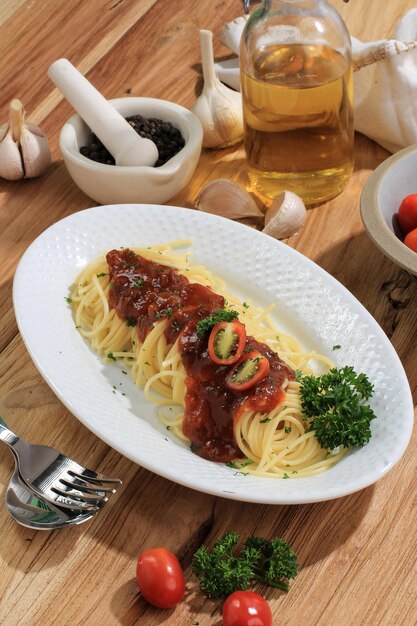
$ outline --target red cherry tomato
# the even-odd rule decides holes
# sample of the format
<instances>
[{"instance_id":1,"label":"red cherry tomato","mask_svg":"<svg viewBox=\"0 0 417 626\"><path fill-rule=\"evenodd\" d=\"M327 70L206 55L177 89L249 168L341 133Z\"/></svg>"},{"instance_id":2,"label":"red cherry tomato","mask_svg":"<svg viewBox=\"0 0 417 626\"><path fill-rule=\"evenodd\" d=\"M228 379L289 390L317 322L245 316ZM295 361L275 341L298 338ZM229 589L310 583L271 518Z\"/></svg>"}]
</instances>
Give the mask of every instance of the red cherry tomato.
<instances>
[{"instance_id":1,"label":"red cherry tomato","mask_svg":"<svg viewBox=\"0 0 417 626\"><path fill-rule=\"evenodd\" d=\"M398 221L402 230L405 235L411 231L417 228L417 194L412 194L405 197L402 201L399 208L398 215Z\"/></svg>"},{"instance_id":2,"label":"red cherry tomato","mask_svg":"<svg viewBox=\"0 0 417 626\"><path fill-rule=\"evenodd\" d=\"M266 600L256 593L251 591L236 591L227 598L224 604L222 616L224 626L272 626L272 615L271 610Z\"/></svg>"},{"instance_id":3,"label":"red cherry tomato","mask_svg":"<svg viewBox=\"0 0 417 626\"><path fill-rule=\"evenodd\" d=\"M417 228L415 228L415 229L408 233L405 238L404 240L404 244L408 247L415 252L417 252Z\"/></svg>"},{"instance_id":4,"label":"red cherry tomato","mask_svg":"<svg viewBox=\"0 0 417 626\"><path fill-rule=\"evenodd\" d=\"M185 582L183 573L180 565L175 555L164 548L157 548L144 551L139 556L136 571L136 577L139 588L144 598L151 604L156 607L165 609L175 607L183 598L185 591Z\"/></svg>"},{"instance_id":5,"label":"red cherry tomato","mask_svg":"<svg viewBox=\"0 0 417 626\"><path fill-rule=\"evenodd\" d=\"M220 322L215 325L211 331L208 343L208 349L210 358L217 364L224 365L231 365L239 360L243 353L246 341L246 335L245 326L237 320L230 322Z\"/></svg>"},{"instance_id":6,"label":"red cherry tomato","mask_svg":"<svg viewBox=\"0 0 417 626\"><path fill-rule=\"evenodd\" d=\"M268 359L257 350L253 350L248 353L243 355L233 368L227 377L226 383L229 388L236 391L243 391L249 388L267 376L270 366Z\"/></svg>"}]
</instances>

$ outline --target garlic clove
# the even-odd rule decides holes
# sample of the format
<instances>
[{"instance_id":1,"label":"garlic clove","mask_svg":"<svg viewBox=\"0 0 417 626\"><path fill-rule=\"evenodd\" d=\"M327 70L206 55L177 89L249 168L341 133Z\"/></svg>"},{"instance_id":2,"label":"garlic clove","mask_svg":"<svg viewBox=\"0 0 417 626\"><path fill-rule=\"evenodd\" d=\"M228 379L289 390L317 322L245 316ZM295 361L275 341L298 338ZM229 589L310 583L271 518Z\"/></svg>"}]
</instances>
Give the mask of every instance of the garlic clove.
<instances>
[{"instance_id":1,"label":"garlic clove","mask_svg":"<svg viewBox=\"0 0 417 626\"><path fill-rule=\"evenodd\" d=\"M20 140L25 176L31 178L39 176L49 167L51 160L51 155L46 135L40 128L32 124L26 124L22 129Z\"/></svg>"},{"instance_id":2,"label":"garlic clove","mask_svg":"<svg viewBox=\"0 0 417 626\"><path fill-rule=\"evenodd\" d=\"M35 125L25 123L25 113L22 103L15 98L9 105L9 123L0 128L0 177L9 180L18 180L25 177L30 178L41 175L47 168L51 161L51 154L45 133Z\"/></svg>"},{"instance_id":3,"label":"garlic clove","mask_svg":"<svg viewBox=\"0 0 417 626\"><path fill-rule=\"evenodd\" d=\"M246 15L244 16L240 16L225 25L220 32L220 40L223 44L231 49L235 53L239 55L240 43L242 33L247 21L250 16Z\"/></svg>"},{"instance_id":4,"label":"garlic clove","mask_svg":"<svg viewBox=\"0 0 417 626\"><path fill-rule=\"evenodd\" d=\"M0 127L0 142L4 139L6 135L9 130L9 124L7 123L1 126Z\"/></svg>"},{"instance_id":5,"label":"garlic clove","mask_svg":"<svg viewBox=\"0 0 417 626\"><path fill-rule=\"evenodd\" d=\"M289 237L297 233L304 225L306 218L306 208L301 198L293 192L288 191L284 191L276 197L268 208L265 215L265 225L263 232L278 239Z\"/></svg>"},{"instance_id":6,"label":"garlic clove","mask_svg":"<svg viewBox=\"0 0 417 626\"><path fill-rule=\"evenodd\" d=\"M24 171L20 152L18 144L13 140L12 133L9 129L0 141L0 177L12 181L21 179L24 175Z\"/></svg>"},{"instance_id":7,"label":"garlic clove","mask_svg":"<svg viewBox=\"0 0 417 626\"><path fill-rule=\"evenodd\" d=\"M195 207L202 211L218 215L232 219L255 218L259 221L263 216L253 198L243 187L231 180L219 178L211 181L202 188L195 201Z\"/></svg>"},{"instance_id":8,"label":"garlic clove","mask_svg":"<svg viewBox=\"0 0 417 626\"><path fill-rule=\"evenodd\" d=\"M200 45L204 84L202 92L194 104L191 110L199 119L203 127L203 147L216 148L231 146L241 141L244 133L243 126L242 97L240 93L236 92L222 84L217 77L214 70L214 61L212 39L212 32L208 30L200 30Z\"/></svg>"}]
</instances>

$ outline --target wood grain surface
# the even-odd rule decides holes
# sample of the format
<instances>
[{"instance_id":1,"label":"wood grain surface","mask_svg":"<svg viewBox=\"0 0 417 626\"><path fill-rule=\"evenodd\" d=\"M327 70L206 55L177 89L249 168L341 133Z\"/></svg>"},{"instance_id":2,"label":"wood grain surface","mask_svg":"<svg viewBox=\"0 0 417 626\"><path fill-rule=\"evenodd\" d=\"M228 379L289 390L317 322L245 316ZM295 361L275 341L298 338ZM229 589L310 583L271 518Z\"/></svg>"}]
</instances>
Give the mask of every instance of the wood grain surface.
<instances>
[{"instance_id":1,"label":"wood grain surface","mask_svg":"<svg viewBox=\"0 0 417 626\"><path fill-rule=\"evenodd\" d=\"M375 485L342 499L310 505L277 507L232 502L186 489L138 467L100 441L73 417L53 394L33 365L18 333L12 306L12 282L16 266L24 250L44 229L65 216L95 204L74 186L60 158L58 132L71 110L45 75L50 62L65 55L108 97L120 97L128 94L167 98L189 107L193 103L199 78L199 27L213 30L217 58L228 55L217 39L221 26L241 13L240 0L2 0L0 5L0 122L6 121L9 100L16 96L23 101L30 120L42 125L50 140L54 163L41 179L0 183L0 412L12 428L26 439L51 445L101 471L123 478L123 486L93 522L58 532L37 532L18 526L8 515L3 502L14 462L5 446L0 447L0 623L4 626L135 625L205 626L221 624L221 602L208 600L198 591L189 567L194 550L203 542L212 543L226 530L235 530L244 537L256 533L267 537L280 536L292 543L302 568L288 595L259 585L255 588L270 601L275 625L416 625L416 520L415 509L416 436L396 468ZM356 135L356 171L341 196L309 212L306 228L287 242L331 273L360 300L387 333L403 362L413 393L417 397L417 283L382 255L368 240L359 215L359 197L368 175L389 154L362 135ZM134 576L137 555L142 549L164 544L179 556L187 577L187 598L172 612L152 608L139 596ZM415 3L411 0L398 0L388 3L334 0L333 4L344 16L352 35L366 40L393 35L396 20ZM192 181L170 204L189 207L205 181L221 176L247 184L243 147L204 152Z\"/></svg>"}]
</instances>

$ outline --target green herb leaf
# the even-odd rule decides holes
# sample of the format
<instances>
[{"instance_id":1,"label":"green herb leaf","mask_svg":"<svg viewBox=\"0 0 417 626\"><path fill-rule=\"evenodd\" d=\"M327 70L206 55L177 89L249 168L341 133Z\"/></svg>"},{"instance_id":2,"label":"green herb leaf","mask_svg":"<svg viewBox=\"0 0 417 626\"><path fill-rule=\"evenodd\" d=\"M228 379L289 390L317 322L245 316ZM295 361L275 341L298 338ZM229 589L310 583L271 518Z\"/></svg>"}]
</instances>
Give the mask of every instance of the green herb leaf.
<instances>
[{"instance_id":1,"label":"green herb leaf","mask_svg":"<svg viewBox=\"0 0 417 626\"><path fill-rule=\"evenodd\" d=\"M314 430L316 438L322 448L331 450L341 445L347 448L366 445L371 436L370 423L376 416L370 406L365 402L373 395L373 386L365 374L357 374L352 367L346 366L340 369L334 368L328 373L318 377L312 376L303 377L300 390L301 394L302 413L309 423L308 431Z\"/></svg>"},{"instance_id":2,"label":"green herb leaf","mask_svg":"<svg viewBox=\"0 0 417 626\"><path fill-rule=\"evenodd\" d=\"M197 336L202 337L218 323L223 321L230 322L238 317L237 311L233 310L229 310L217 308L211 315L199 321L196 328Z\"/></svg>"},{"instance_id":3,"label":"green herb leaf","mask_svg":"<svg viewBox=\"0 0 417 626\"><path fill-rule=\"evenodd\" d=\"M116 356L115 358L112 352L110 352L107 354L107 358L112 360L116 361Z\"/></svg>"},{"instance_id":4,"label":"green herb leaf","mask_svg":"<svg viewBox=\"0 0 417 626\"><path fill-rule=\"evenodd\" d=\"M271 418L267 418L269 417L262 419L261 419L259 423L261 424L268 423L271 421Z\"/></svg>"},{"instance_id":5,"label":"green herb leaf","mask_svg":"<svg viewBox=\"0 0 417 626\"><path fill-rule=\"evenodd\" d=\"M131 318L127 318L126 321L126 326L131 327L133 327L137 325L137 321L136 320Z\"/></svg>"},{"instance_id":6,"label":"green herb leaf","mask_svg":"<svg viewBox=\"0 0 417 626\"><path fill-rule=\"evenodd\" d=\"M143 279L139 279L134 282L133 282L131 286L137 288L139 288L145 284L145 281Z\"/></svg>"},{"instance_id":7,"label":"green herb leaf","mask_svg":"<svg viewBox=\"0 0 417 626\"><path fill-rule=\"evenodd\" d=\"M99 278L103 277L107 275L106 273L102 272L103 273L96 274L97 278Z\"/></svg>"},{"instance_id":8,"label":"green herb leaf","mask_svg":"<svg viewBox=\"0 0 417 626\"><path fill-rule=\"evenodd\" d=\"M65 296L65 299L68 304L71 304L72 302L72 298L67 296L66 298Z\"/></svg>"},{"instance_id":9,"label":"green herb leaf","mask_svg":"<svg viewBox=\"0 0 417 626\"><path fill-rule=\"evenodd\" d=\"M287 580L295 578L298 568L296 557L291 547L283 540L279 539L269 540L255 536L250 537L244 544L239 553L236 549L239 539L239 534L231 532L224 535L215 543L210 551L204 545L198 549L193 558L192 569L199 579L201 589L210 597L225 597L237 590L247 590L254 581L258 580L271 586L288 591L289 587Z\"/></svg>"},{"instance_id":10,"label":"green herb leaf","mask_svg":"<svg viewBox=\"0 0 417 626\"><path fill-rule=\"evenodd\" d=\"M332 349L334 351L340 349L341 349L341 345L339 344L337 344L333 346Z\"/></svg>"}]
</instances>

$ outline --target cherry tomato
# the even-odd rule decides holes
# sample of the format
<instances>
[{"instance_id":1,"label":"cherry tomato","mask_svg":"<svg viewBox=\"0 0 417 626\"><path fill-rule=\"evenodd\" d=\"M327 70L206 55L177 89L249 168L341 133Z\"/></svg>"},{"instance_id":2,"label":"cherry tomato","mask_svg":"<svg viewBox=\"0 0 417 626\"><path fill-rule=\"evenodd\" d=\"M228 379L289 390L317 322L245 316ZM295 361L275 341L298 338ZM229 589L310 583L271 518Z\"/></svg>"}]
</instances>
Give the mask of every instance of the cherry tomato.
<instances>
[{"instance_id":1,"label":"cherry tomato","mask_svg":"<svg viewBox=\"0 0 417 626\"><path fill-rule=\"evenodd\" d=\"M272 626L272 615L271 610L266 600L256 593L251 591L236 591L227 598L224 604L222 616L224 626Z\"/></svg>"},{"instance_id":2,"label":"cherry tomato","mask_svg":"<svg viewBox=\"0 0 417 626\"><path fill-rule=\"evenodd\" d=\"M144 598L152 605L159 608L171 608L176 606L183 598L185 591L185 582L183 572L176 556L165 548L157 548L144 551L139 556L136 571L136 577L139 588Z\"/></svg>"},{"instance_id":3,"label":"cherry tomato","mask_svg":"<svg viewBox=\"0 0 417 626\"><path fill-rule=\"evenodd\" d=\"M415 228L415 229L409 232L406 236L404 240L404 244L408 247L415 252L417 252L417 228Z\"/></svg>"},{"instance_id":4,"label":"cherry tomato","mask_svg":"<svg viewBox=\"0 0 417 626\"><path fill-rule=\"evenodd\" d=\"M399 208L398 215L398 221L402 230L405 235L411 231L417 228L417 194L412 194L405 197L402 201Z\"/></svg>"},{"instance_id":5,"label":"cherry tomato","mask_svg":"<svg viewBox=\"0 0 417 626\"><path fill-rule=\"evenodd\" d=\"M246 335L245 326L237 320L230 322L220 322L215 325L211 331L208 343L208 349L210 358L217 364L224 365L231 365L239 360L243 353L246 341Z\"/></svg>"},{"instance_id":6,"label":"cherry tomato","mask_svg":"<svg viewBox=\"0 0 417 626\"><path fill-rule=\"evenodd\" d=\"M226 382L227 385L230 389L238 391L243 391L249 388L267 376L270 366L268 359L257 350L253 350L246 354L243 354L241 358L234 367L227 377Z\"/></svg>"}]
</instances>

